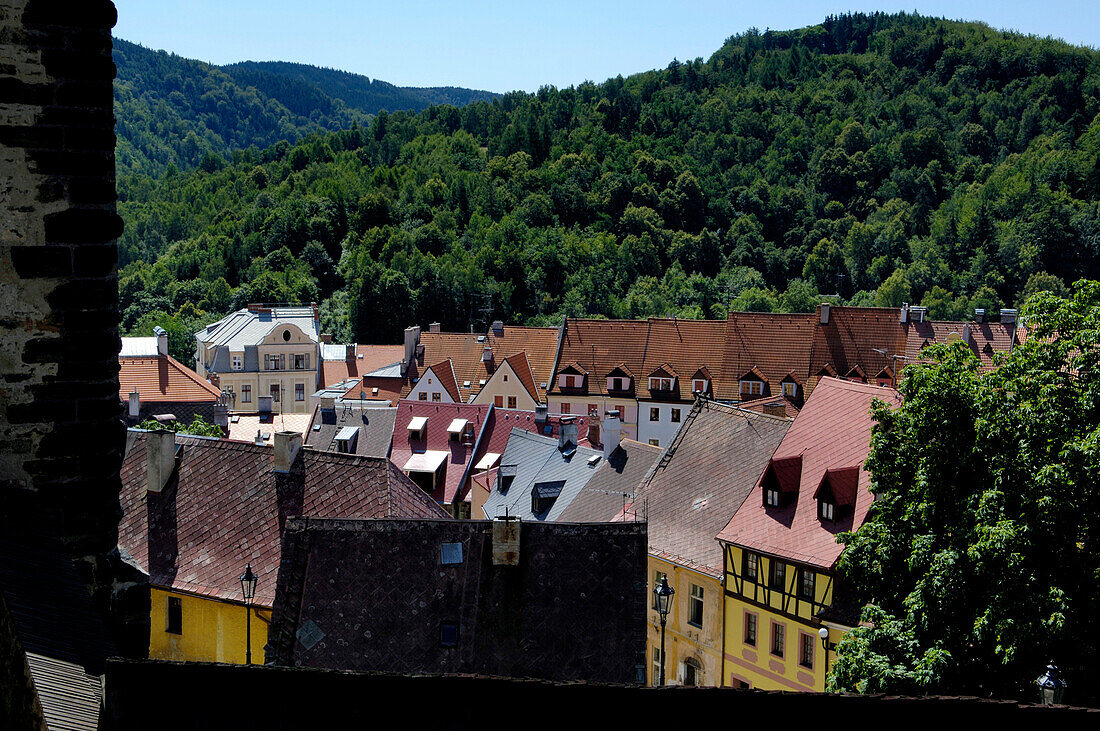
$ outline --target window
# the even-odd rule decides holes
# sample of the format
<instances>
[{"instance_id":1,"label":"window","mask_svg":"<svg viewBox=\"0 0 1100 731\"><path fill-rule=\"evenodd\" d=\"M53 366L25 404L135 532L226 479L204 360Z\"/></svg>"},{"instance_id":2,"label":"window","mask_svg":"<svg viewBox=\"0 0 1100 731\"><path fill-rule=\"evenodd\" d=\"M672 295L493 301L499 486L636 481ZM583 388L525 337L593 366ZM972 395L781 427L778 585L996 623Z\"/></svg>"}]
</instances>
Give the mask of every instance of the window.
<instances>
[{"instance_id":1,"label":"window","mask_svg":"<svg viewBox=\"0 0 1100 731\"><path fill-rule=\"evenodd\" d=\"M418 395L418 400L422 401L426 401L428 400L428 396L427 392L420 392Z\"/></svg>"},{"instance_id":2,"label":"window","mask_svg":"<svg viewBox=\"0 0 1100 731\"><path fill-rule=\"evenodd\" d=\"M671 423L679 423L681 419L681 408L671 408Z\"/></svg>"},{"instance_id":3,"label":"window","mask_svg":"<svg viewBox=\"0 0 1100 731\"><path fill-rule=\"evenodd\" d=\"M684 661L684 685L691 687L698 686L702 678L702 669L698 661L693 658L689 658Z\"/></svg>"},{"instance_id":4,"label":"window","mask_svg":"<svg viewBox=\"0 0 1100 731\"><path fill-rule=\"evenodd\" d=\"M815 594L815 572L805 569L799 569L799 598L813 601Z\"/></svg>"},{"instance_id":5,"label":"window","mask_svg":"<svg viewBox=\"0 0 1100 731\"><path fill-rule=\"evenodd\" d=\"M625 406L618 406L613 410L617 412L620 421L625 421Z\"/></svg>"},{"instance_id":6,"label":"window","mask_svg":"<svg viewBox=\"0 0 1100 731\"><path fill-rule=\"evenodd\" d=\"M495 395L494 398L494 406L498 408L503 408L504 402L504 397L501 395Z\"/></svg>"},{"instance_id":7,"label":"window","mask_svg":"<svg viewBox=\"0 0 1100 731\"><path fill-rule=\"evenodd\" d=\"M770 562L771 569L770 574L770 585L772 589L785 590L785 581L786 565L781 561L773 559Z\"/></svg>"},{"instance_id":8,"label":"window","mask_svg":"<svg viewBox=\"0 0 1100 731\"><path fill-rule=\"evenodd\" d=\"M567 402L563 402L561 405L560 412L562 414L572 414L572 409L571 404Z\"/></svg>"},{"instance_id":9,"label":"window","mask_svg":"<svg viewBox=\"0 0 1100 731\"><path fill-rule=\"evenodd\" d=\"M657 609L656 595L653 590L660 586L662 579L667 579L667 573L660 571L654 571L654 580L653 585L650 589L650 594L652 598L652 608Z\"/></svg>"},{"instance_id":10,"label":"window","mask_svg":"<svg viewBox=\"0 0 1100 731\"><path fill-rule=\"evenodd\" d=\"M242 356L238 354L234 354L232 357L232 370L242 370L243 366Z\"/></svg>"},{"instance_id":11,"label":"window","mask_svg":"<svg viewBox=\"0 0 1100 731\"><path fill-rule=\"evenodd\" d=\"M671 390L673 381L669 378L651 377L649 380L649 390Z\"/></svg>"},{"instance_id":12,"label":"window","mask_svg":"<svg viewBox=\"0 0 1100 731\"><path fill-rule=\"evenodd\" d=\"M599 416L599 408L597 404L587 404L587 411L589 416Z\"/></svg>"},{"instance_id":13,"label":"window","mask_svg":"<svg viewBox=\"0 0 1100 731\"><path fill-rule=\"evenodd\" d=\"M182 601L180 597L167 596L165 632L179 635L182 634Z\"/></svg>"},{"instance_id":14,"label":"window","mask_svg":"<svg viewBox=\"0 0 1100 731\"><path fill-rule=\"evenodd\" d=\"M247 384L243 384L241 387L241 397L243 403L251 403L252 399L252 394L251 385Z\"/></svg>"},{"instance_id":15,"label":"window","mask_svg":"<svg viewBox=\"0 0 1100 731\"><path fill-rule=\"evenodd\" d=\"M705 393L707 389L707 380L703 379L695 379L692 383L692 389L693 393Z\"/></svg>"},{"instance_id":16,"label":"window","mask_svg":"<svg viewBox=\"0 0 1100 731\"><path fill-rule=\"evenodd\" d=\"M653 647L653 663L651 685L656 686L660 683L661 658L661 652L659 647Z\"/></svg>"},{"instance_id":17,"label":"window","mask_svg":"<svg viewBox=\"0 0 1100 731\"><path fill-rule=\"evenodd\" d=\"M573 375L559 375L559 386L563 388L574 388L578 387L577 376Z\"/></svg>"},{"instance_id":18,"label":"window","mask_svg":"<svg viewBox=\"0 0 1100 731\"><path fill-rule=\"evenodd\" d=\"M458 625L455 623L443 622L440 627L440 645L446 647L453 647L457 645L458 633Z\"/></svg>"},{"instance_id":19,"label":"window","mask_svg":"<svg viewBox=\"0 0 1100 731\"><path fill-rule=\"evenodd\" d=\"M517 396L508 396L508 409L517 409Z\"/></svg>"},{"instance_id":20,"label":"window","mask_svg":"<svg viewBox=\"0 0 1100 731\"><path fill-rule=\"evenodd\" d=\"M432 402L441 402L441 393L439 392L432 392L431 397Z\"/></svg>"},{"instance_id":21,"label":"window","mask_svg":"<svg viewBox=\"0 0 1100 731\"><path fill-rule=\"evenodd\" d=\"M759 567L759 555L746 551L743 554L743 567L742 571L743 577L747 580L756 581L758 577Z\"/></svg>"},{"instance_id":22,"label":"window","mask_svg":"<svg viewBox=\"0 0 1100 731\"><path fill-rule=\"evenodd\" d=\"M780 658L784 657L785 643L785 625L774 623L772 625L772 642L771 653Z\"/></svg>"},{"instance_id":23,"label":"window","mask_svg":"<svg viewBox=\"0 0 1100 731\"><path fill-rule=\"evenodd\" d=\"M630 387L630 378L622 377L609 377L607 380L607 386L608 390L621 391L628 390Z\"/></svg>"},{"instance_id":24,"label":"window","mask_svg":"<svg viewBox=\"0 0 1100 731\"><path fill-rule=\"evenodd\" d=\"M505 374L503 376L503 381L506 382L508 381L508 376L509 375Z\"/></svg>"},{"instance_id":25,"label":"window","mask_svg":"<svg viewBox=\"0 0 1100 731\"><path fill-rule=\"evenodd\" d=\"M755 647L757 643L757 624L758 618L756 614L746 612L744 616L744 632L743 639L744 643Z\"/></svg>"},{"instance_id":26,"label":"window","mask_svg":"<svg viewBox=\"0 0 1100 731\"><path fill-rule=\"evenodd\" d=\"M301 354L293 354L293 365L294 369L299 370L305 369L307 367L306 362L306 356Z\"/></svg>"},{"instance_id":27,"label":"window","mask_svg":"<svg viewBox=\"0 0 1100 731\"><path fill-rule=\"evenodd\" d=\"M703 619L704 597L704 591L703 587L692 584L690 588L690 608L689 623L697 627L702 627Z\"/></svg>"},{"instance_id":28,"label":"window","mask_svg":"<svg viewBox=\"0 0 1100 731\"><path fill-rule=\"evenodd\" d=\"M780 491L775 488L767 488L765 491L765 504L770 507L779 507L780 501Z\"/></svg>"},{"instance_id":29,"label":"window","mask_svg":"<svg viewBox=\"0 0 1100 731\"><path fill-rule=\"evenodd\" d=\"M788 382L782 383L782 393L784 397L791 398L795 398L797 394L797 384Z\"/></svg>"},{"instance_id":30,"label":"window","mask_svg":"<svg viewBox=\"0 0 1100 731\"><path fill-rule=\"evenodd\" d=\"M742 380L740 383L740 392L742 396L753 395L762 395L763 391L763 382L754 380Z\"/></svg>"},{"instance_id":31,"label":"window","mask_svg":"<svg viewBox=\"0 0 1100 731\"><path fill-rule=\"evenodd\" d=\"M652 446L659 447L660 445L659 439L653 438L648 440L648 443Z\"/></svg>"},{"instance_id":32,"label":"window","mask_svg":"<svg viewBox=\"0 0 1100 731\"><path fill-rule=\"evenodd\" d=\"M295 386L295 401L305 401L305 385L301 383L297 383Z\"/></svg>"},{"instance_id":33,"label":"window","mask_svg":"<svg viewBox=\"0 0 1100 731\"><path fill-rule=\"evenodd\" d=\"M800 632L800 641L799 664L804 667L812 670L813 666L815 647L815 640L814 636Z\"/></svg>"},{"instance_id":34,"label":"window","mask_svg":"<svg viewBox=\"0 0 1100 731\"><path fill-rule=\"evenodd\" d=\"M660 416L660 412L659 408L655 407L650 408L649 420L652 422L659 421Z\"/></svg>"},{"instance_id":35,"label":"window","mask_svg":"<svg viewBox=\"0 0 1100 731\"><path fill-rule=\"evenodd\" d=\"M278 403L280 400L280 386L277 384L272 384L270 387L270 394L273 402Z\"/></svg>"},{"instance_id":36,"label":"window","mask_svg":"<svg viewBox=\"0 0 1100 731\"><path fill-rule=\"evenodd\" d=\"M833 503L827 500L819 500L819 518L823 520L833 520L834 518L835 507Z\"/></svg>"}]
</instances>

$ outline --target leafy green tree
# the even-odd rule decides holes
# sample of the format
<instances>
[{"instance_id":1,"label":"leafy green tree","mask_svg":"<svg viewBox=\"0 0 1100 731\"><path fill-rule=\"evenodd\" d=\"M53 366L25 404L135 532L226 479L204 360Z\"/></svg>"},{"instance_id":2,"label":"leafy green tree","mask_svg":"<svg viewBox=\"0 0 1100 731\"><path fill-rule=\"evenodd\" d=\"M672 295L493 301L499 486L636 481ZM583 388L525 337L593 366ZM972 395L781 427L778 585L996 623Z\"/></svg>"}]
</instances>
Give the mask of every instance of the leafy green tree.
<instances>
[{"instance_id":1,"label":"leafy green tree","mask_svg":"<svg viewBox=\"0 0 1100 731\"><path fill-rule=\"evenodd\" d=\"M840 641L830 675L831 688L861 692L915 693L932 692L1033 699L1034 680L1051 657L1068 676L1073 702L1092 703L1098 699L1100 622L1100 463L1096 458L1100 429L1100 283L1080 280L1067 300L1042 292L1023 308L1031 337L1011 351L999 369L981 374L976 357L963 342L927 348L930 364L909 364L900 387L904 403L897 411L876 404L871 454L866 462L875 498L864 526L839 538L846 545L838 563L846 584L866 606L863 623Z\"/></svg>"},{"instance_id":2,"label":"leafy green tree","mask_svg":"<svg viewBox=\"0 0 1100 731\"><path fill-rule=\"evenodd\" d=\"M147 419L139 424L137 428L149 430L167 430L182 434L223 438L226 434L222 428L208 422L200 415L195 415L191 423L186 425L176 421L165 423L160 422L155 419Z\"/></svg>"}]
</instances>

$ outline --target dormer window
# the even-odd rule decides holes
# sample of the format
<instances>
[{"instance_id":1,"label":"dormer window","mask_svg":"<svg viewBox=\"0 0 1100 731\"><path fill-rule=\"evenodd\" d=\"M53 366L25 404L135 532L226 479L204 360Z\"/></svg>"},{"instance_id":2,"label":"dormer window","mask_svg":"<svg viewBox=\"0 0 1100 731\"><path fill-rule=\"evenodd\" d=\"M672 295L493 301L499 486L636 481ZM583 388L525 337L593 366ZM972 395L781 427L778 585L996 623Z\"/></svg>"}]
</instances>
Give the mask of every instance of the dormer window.
<instances>
[{"instance_id":1,"label":"dormer window","mask_svg":"<svg viewBox=\"0 0 1100 731\"><path fill-rule=\"evenodd\" d=\"M782 385L782 393L784 397L791 399L797 398L798 385L792 382L784 382Z\"/></svg>"},{"instance_id":2,"label":"dormer window","mask_svg":"<svg viewBox=\"0 0 1100 731\"><path fill-rule=\"evenodd\" d=\"M630 378L617 376L615 377L608 377L607 382L607 389L610 391L625 391L630 389Z\"/></svg>"},{"instance_id":3,"label":"dormer window","mask_svg":"<svg viewBox=\"0 0 1100 731\"><path fill-rule=\"evenodd\" d=\"M232 370L243 370L243 356L240 354L233 354L231 360L232 360L231 364Z\"/></svg>"},{"instance_id":4,"label":"dormer window","mask_svg":"<svg viewBox=\"0 0 1100 731\"><path fill-rule=\"evenodd\" d=\"M813 497L818 502L818 518L823 521L833 521L844 512L854 508L858 491L859 467L831 469L826 471Z\"/></svg>"},{"instance_id":5,"label":"dormer window","mask_svg":"<svg viewBox=\"0 0 1100 731\"><path fill-rule=\"evenodd\" d=\"M410 439L423 439L425 434L426 426L428 421L428 417L419 416L411 419L408 425L408 431Z\"/></svg>"},{"instance_id":6,"label":"dormer window","mask_svg":"<svg viewBox=\"0 0 1100 731\"><path fill-rule=\"evenodd\" d=\"M755 380L740 380L740 393L742 397L751 396L758 396L763 394L763 382Z\"/></svg>"},{"instance_id":7,"label":"dormer window","mask_svg":"<svg viewBox=\"0 0 1100 731\"><path fill-rule=\"evenodd\" d=\"M673 384L673 379L664 377L651 377L649 380L649 389L652 391L668 391L672 390Z\"/></svg>"},{"instance_id":8,"label":"dormer window","mask_svg":"<svg viewBox=\"0 0 1100 731\"><path fill-rule=\"evenodd\" d=\"M568 388L570 389L579 387L578 376L570 374L563 374L559 376L559 387L564 388Z\"/></svg>"},{"instance_id":9,"label":"dormer window","mask_svg":"<svg viewBox=\"0 0 1100 731\"><path fill-rule=\"evenodd\" d=\"M801 456L781 458L773 458L769 463L761 480L764 505L769 508L781 508L789 504L797 495L801 481L802 465Z\"/></svg>"},{"instance_id":10,"label":"dormer window","mask_svg":"<svg viewBox=\"0 0 1100 731\"><path fill-rule=\"evenodd\" d=\"M705 379L694 379L692 383L692 393L706 393L708 388L708 381Z\"/></svg>"},{"instance_id":11,"label":"dormer window","mask_svg":"<svg viewBox=\"0 0 1100 731\"><path fill-rule=\"evenodd\" d=\"M777 488L769 488L765 490L765 504L769 507L779 507L780 503L780 490Z\"/></svg>"},{"instance_id":12,"label":"dormer window","mask_svg":"<svg viewBox=\"0 0 1100 731\"><path fill-rule=\"evenodd\" d=\"M835 510L835 504L829 500L822 499L818 501L819 513L819 518L822 520L826 520L830 521L834 520Z\"/></svg>"},{"instance_id":13,"label":"dormer window","mask_svg":"<svg viewBox=\"0 0 1100 731\"><path fill-rule=\"evenodd\" d=\"M358 433L358 427L343 427L337 434L334 440L337 452L350 454L355 453Z\"/></svg>"}]
</instances>

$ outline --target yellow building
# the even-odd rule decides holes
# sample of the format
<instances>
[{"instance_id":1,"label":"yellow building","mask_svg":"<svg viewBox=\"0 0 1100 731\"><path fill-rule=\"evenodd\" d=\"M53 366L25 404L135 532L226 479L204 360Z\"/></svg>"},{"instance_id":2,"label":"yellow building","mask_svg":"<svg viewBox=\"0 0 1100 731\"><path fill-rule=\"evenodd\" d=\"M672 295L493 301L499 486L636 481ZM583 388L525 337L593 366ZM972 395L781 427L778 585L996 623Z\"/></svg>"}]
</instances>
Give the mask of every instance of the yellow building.
<instances>
[{"instance_id":1,"label":"yellow building","mask_svg":"<svg viewBox=\"0 0 1100 731\"><path fill-rule=\"evenodd\" d=\"M842 548L836 541L837 534L860 527L874 498L869 491L869 474L861 467L869 452L872 423L868 410L876 397L896 406L899 402L897 393L889 388L822 377L764 469L756 485L718 537L723 549L724 579L724 643L722 677L724 685L779 690L823 691L831 652L818 635L822 628L829 629L828 643L834 643L858 621L858 607L847 606L834 568Z\"/></svg>"},{"instance_id":2,"label":"yellow building","mask_svg":"<svg viewBox=\"0 0 1100 731\"><path fill-rule=\"evenodd\" d=\"M669 560L658 558L651 553L648 560L650 581L648 600L647 654L649 659L647 673L650 686L659 685L661 636L660 619L653 594L653 587L659 585L664 576L675 591L665 627L665 676L667 685L715 686L720 684L722 661L722 588L718 578L707 572L691 569Z\"/></svg>"},{"instance_id":3,"label":"yellow building","mask_svg":"<svg viewBox=\"0 0 1100 731\"><path fill-rule=\"evenodd\" d=\"M184 660L235 663L246 662L247 607L244 603L188 593L154 586L150 590L151 598L149 658L180 661ZM271 607L251 605L251 636L252 664L263 664L268 627L271 617Z\"/></svg>"}]
</instances>

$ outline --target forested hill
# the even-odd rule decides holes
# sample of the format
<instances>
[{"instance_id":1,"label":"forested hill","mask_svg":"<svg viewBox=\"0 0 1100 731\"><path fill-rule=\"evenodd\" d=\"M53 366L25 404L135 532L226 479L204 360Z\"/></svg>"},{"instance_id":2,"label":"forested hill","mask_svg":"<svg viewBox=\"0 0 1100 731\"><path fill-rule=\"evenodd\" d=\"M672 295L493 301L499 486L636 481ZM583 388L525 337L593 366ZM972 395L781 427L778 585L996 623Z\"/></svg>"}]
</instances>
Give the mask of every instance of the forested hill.
<instances>
[{"instance_id":1,"label":"forested hill","mask_svg":"<svg viewBox=\"0 0 1100 731\"><path fill-rule=\"evenodd\" d=\"M231 160L233 152L251 147L262 149L281 141L295 142L307 133L341 130L366 122L381 109L419 111L434 103L464 104L475 99L493 99L494 93L455 88L402 88L360 75L297 64L249 62L219 67L148 48L120 39L114 39L114 57L118 70L115 92L118 173L164 174L169 164L181 169L199 166L216 167L220 160Z\"/></svg>"},{"instance_id":2,"label":"forested hill","mask_svg":"<svg viewBox=\"0 0 1100 731\"><path fill-rule=\"evenodd\" d=\"M1100 53L1053 40L1002 33L980 24L881 14L833 17L808 29L732 36L709 60L674 61L663 70L472 104L377 116L368 127L308 137L296 146L277 145L217 171L120 179L120 211L128 224L120 242L123 327L147 330L153 320L181 329L248 301L322 300L326 328L361 341L393 340L409 323L440 320L446 329L466 330L483 294L492 298L493 316L516 322L555 322L562 315L721 317L726 308L807 310L829 292L855 304L924 303L936 318L963 318L976 306L995 311L1037 289L1060 289L1080 276L1100 277Z\"/></svg>"},{"instance_id":3,"label":"forested hill","mask_svg":"<svg viewBox=\"0 0 1100 731\"><path fill-rule=\"evenodd\" d=\"M387 82L348 72L302 64L283 62L255 62L249 61L220 67L240 84L253 87L281 101L297 113L309 115L315 107L307 105L314 100L304 97L297 99L292 92L284 91L283 85L305 84L334 99L340 99L350 106L373 115L383 110L391 112L398 110L420 111L434 104L464 105L474 101L489 101L500 95L491 92L455 87L399 87Z\"/></svg>"}]
</instances>

